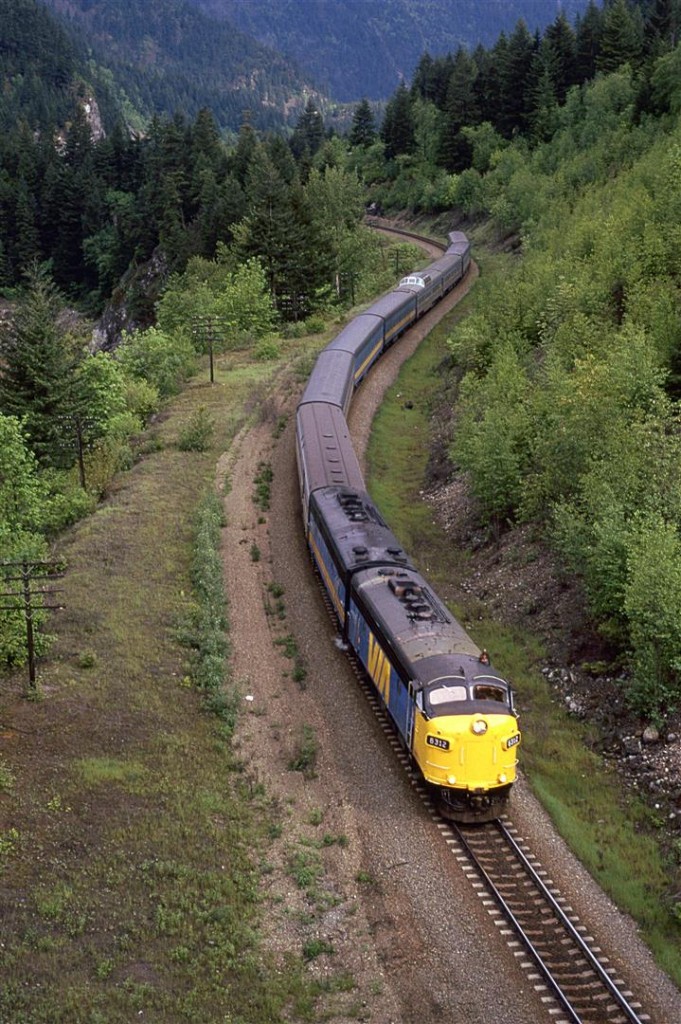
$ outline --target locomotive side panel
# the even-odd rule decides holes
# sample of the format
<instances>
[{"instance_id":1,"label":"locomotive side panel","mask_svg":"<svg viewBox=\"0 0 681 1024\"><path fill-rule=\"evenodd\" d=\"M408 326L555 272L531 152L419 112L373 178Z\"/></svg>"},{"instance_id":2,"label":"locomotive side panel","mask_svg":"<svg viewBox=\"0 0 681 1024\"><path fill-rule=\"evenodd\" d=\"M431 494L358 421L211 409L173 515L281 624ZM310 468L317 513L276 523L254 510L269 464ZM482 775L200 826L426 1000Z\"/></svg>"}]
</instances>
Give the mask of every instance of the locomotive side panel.
<instances>
[{"instance_id":1,"label":"locomotive side panel","mask_svg":"<svg viewBox=\"0 0 681 1024\"><path fill-rule=\"evenodd\" d=\"M411 750L414 714L413 700L410 694L409 673L397 663L387 639L383 636L376 623L371 621L365 609L361 608L352 594L348 615L347 636L353 649L363 665L407 749Z\"/></svg>"},{"instance_id":2,"label":"locomotive side panel","mask_svg":"<svg viewBox=\"0 0 681 1024\"><path fill-rule=\"evenodd\" d=\"M312 503L309 519L307 539L316 565L342 630L344 630L346 618L346 586L347 574L332 551L323 519Z\"/></svg>"}]
</instances>

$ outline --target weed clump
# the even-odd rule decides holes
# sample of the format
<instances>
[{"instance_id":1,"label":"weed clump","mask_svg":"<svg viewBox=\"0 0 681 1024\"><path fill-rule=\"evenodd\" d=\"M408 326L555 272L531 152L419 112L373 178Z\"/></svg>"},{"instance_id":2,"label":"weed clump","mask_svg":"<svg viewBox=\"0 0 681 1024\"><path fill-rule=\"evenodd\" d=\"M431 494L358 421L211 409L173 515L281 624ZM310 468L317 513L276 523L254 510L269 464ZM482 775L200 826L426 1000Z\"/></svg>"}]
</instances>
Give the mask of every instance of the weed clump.
<instances>
[{"instance_id":1,"label":"weed clump","mask_svg":"<svg viewBox=\"0 0 681 1024\"><path fill-rule=\"evenodd\" d=\"M318 742L311 725L303 724L294 754L289 763L290 770L302 772L305 778L311 779L316 777L316 767L318 752Z\"/></svg>"}]
</instances>

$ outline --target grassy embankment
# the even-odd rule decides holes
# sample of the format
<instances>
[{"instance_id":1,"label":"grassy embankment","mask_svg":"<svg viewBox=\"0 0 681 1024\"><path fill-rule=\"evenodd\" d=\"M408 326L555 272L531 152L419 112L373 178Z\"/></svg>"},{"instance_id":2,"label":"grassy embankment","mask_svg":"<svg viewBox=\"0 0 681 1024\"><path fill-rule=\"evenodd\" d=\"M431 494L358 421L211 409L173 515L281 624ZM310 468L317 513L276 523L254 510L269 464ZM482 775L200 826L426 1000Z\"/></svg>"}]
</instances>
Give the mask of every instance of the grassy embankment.
<instances>
[{"instance_id":1,"label":"grassy embankment","mask_svg":"<svg viewBox=\"0 0 681 1024\"><path fill-rule=\"evenodd\" d=\"M242 424L259 409L259 400L276 368L323 342L318 338L283 343L279 363L256 363L244 352L220 359L215 387L205 384L205 372L171 406L147 434L144 456L116 482L107 500L57 544L68 565L61 598L66 609L55 618L56 645L41 662L39 700L21 700L22 674L0 680L1 763L0 788L0 1021L13 1024L124 1024L134 1020L162 1022L249 1022L323 1019L338 993L354 988L347 976L316 982L304 968L310 950L269 967L261 951L259 882L267 867L268 842L282 827L264 792L248 778L231 747L231 701L203 700L188 675L189 651L178 643L178 634L195 636L197 604L190 577L197 542L193 536L197 513L214 486L216 462ZM176 440L200 407L213 419L213 438L206 452L181 452ZM315 829L311 826L309 847L315 849ZM322 887L320 864L314 882ZM219 715L205 713L209 702Z\"/></svg>"},{"instance_id":2,"label":"grassy embankment","mask_svg":"<svg viewBox=\"0 0 681 1024\"><path fill-rule=\"evenodd\" d=\"M467 626L477 642L494 653L495 662L515 683L523 730L522 765L534 791L575 853L614 901L640 924L641 932L661 966L681 985L680 926L670 907L669 872L655 832L662 823L639 801L623 793L619 780L585 744L588 726L575 721L555 702L539 670L543 651L535 638L491 621L483 606L469 604L452 608ZM391 526L438 591L446 594L448 583L461 577L467 553L455 549L434 521L431 509L420 499L429 451L430 411L441 380L438 369L446 355L445 338L467 304L475 301L474 293L439 325L402 369L399 379L388 393L375 421L368 454L369 487ZM403 407L407 396L414 408Z\"/></svg>"}]
</instances>

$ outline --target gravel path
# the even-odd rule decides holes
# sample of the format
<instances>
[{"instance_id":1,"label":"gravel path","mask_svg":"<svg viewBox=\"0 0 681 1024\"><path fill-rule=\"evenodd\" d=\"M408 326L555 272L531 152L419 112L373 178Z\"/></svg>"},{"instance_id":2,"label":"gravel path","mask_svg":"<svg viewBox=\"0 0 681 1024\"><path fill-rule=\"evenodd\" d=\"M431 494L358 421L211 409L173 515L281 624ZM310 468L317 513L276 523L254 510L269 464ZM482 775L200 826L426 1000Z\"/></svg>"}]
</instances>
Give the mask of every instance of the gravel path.
<instances>
[{"instance_id":1,"label":"gravel path","mask_svg":"<svg viewBox=\"0 0 681 1024\"><path fill-rule=\"evenodd\" d=\"M267 943L274 961L316 939L329 951L310 960L309 971L327 981L346 971L355 983L351 991L328 994L324 1007L339 1024L366 1019L378 1024L488 1024L493 1020L535 1024L552 1018L518 965L405 776L352 673L348 660L335 645L336 631L322 603L303 540L295 463L291 398L268 402L269 420L245 429L218 468L218 480L230 479L223 550L230 612L234 675L245 698L237 744L253 791L261 782L281 815L282 831L272 846L265 882ZM655 1024L681 1023L681 1001L678 991L654 966L632 923L615 909L565 848L522 781L516 788L512 817L521 833L630 984ZM362 460L373 416L401 364L437 320L458 301L473 279L473 275L386 355L359 390L350 413L350 429ZM296 852L315 850L325 872L315 887L302 886L291 865ZM252 501L253 479L264 460L274 469L271 510L263 515ZM298 748L304 726L318 745L314 778L289 768ZM287 636L294 643L308 673L304 682L294 682L291 661L277 642ZM282 413L290 414L286 431L275 441L274 424ZM280 599L271 591L272 582L285 591Z\"/></svg>"}]
</instances>

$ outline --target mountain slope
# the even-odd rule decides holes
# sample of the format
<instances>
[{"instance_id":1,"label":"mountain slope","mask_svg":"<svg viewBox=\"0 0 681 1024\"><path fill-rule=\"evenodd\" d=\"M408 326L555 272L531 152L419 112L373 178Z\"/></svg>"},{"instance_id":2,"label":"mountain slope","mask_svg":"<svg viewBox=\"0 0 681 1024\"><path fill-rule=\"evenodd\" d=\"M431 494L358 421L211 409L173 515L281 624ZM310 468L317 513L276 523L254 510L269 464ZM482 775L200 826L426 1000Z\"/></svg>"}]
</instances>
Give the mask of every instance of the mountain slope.
<instances>
[{"instance_id":1,"label":"mountain slope","mask_svg":"<svg viewBox=\"0 0 681 1024\"><path fill-rule=\"evenodd\" d=\"M63 28L51 13L32 0L0 0L0 131L9 134L22 121L33 130L51 130L72 120L76 109L95 85L99 110L105 122L111 124L119 114L113 89L99 78L99 69L89 64L86 44L78 35Z\"/></svg>"},{"instance_id":2,"label":"mountain slope","mask_svg":"<svg viewBox=\"0 0 681 1024\"><path fill-rule=\"evenodd\" d=\"M86 36L97 60L109 67L135 107L148 117L155 112L170 115L179 110L192 118L202 106L211 109L220 128L238 130L246 109L250 111L252 123L261 128L279 126L285 118L291 99L311 90L292 62L245 35L223 20L217 21L183 0L138 0L125 6L118 0L43 0L63 17L65 23L75 26Z\"/></svg>"},{"instance_id":3,"label":"mountain slope","mask_svg":"<svg viewBox=\"0 0 681 1024\"><path fill-rule=\"evenodd\" d=\"M472 49L480 42L489 47L494 43L502 30L510 31L519 18L523 17L531 31L551 23L562 10L570 20L587 6L587 0L458 0L278 0L188 0L196 7L216 18L226 19L242 31L296 60L321 87L340 101L357 101L363 96L374 99L389 97L403 77L410 78L421 55L428 50L433 56L456 50L460 44Z\"/></svg>"}]
</instances>

